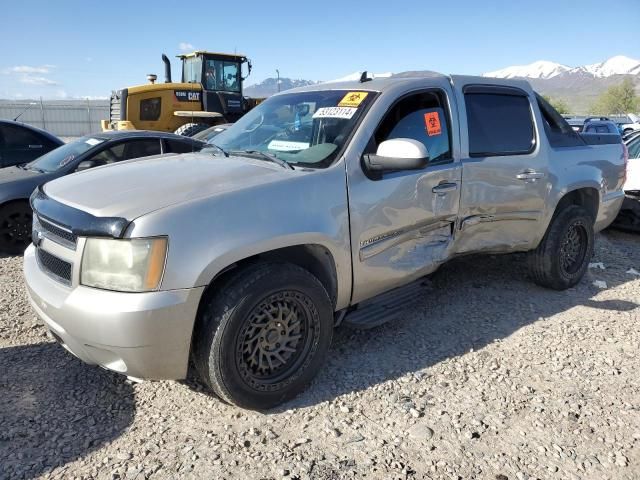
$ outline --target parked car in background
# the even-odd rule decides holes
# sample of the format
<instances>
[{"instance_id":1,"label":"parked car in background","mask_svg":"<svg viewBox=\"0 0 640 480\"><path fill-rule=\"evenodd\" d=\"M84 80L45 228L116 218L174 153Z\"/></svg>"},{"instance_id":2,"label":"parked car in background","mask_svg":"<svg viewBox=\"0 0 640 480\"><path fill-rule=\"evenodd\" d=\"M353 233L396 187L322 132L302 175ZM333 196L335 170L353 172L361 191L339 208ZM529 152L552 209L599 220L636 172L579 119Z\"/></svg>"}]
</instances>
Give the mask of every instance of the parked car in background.
<instances>
[{"instance_id":1,"label":"parked car in background","mask_svg":"<svg viewBox=\"0 0 640 480\"><path fill-rule=\"evenodd\" d=\"M296 395L316 375L329 352L334 327L341 322L359 328L370 328L395 318L399 311L386 305L401 304L408 292L395 290L431 273L451 258L466 254L527 252L531 275L537 284L559 290L575 286L587 271L594 247L594 234L612 223L623 201L624 149L619 134L575 134L565 120L523 80L435 75L418 78L389 78L314 85L273 95L216 137L214 144L200 153L141 161L60 178L41 187L31 197L34 214L34 242L24 253L24 275L32 307L55 339L82 360L135 378L178 379L186 377L191 360L200 379L223 400L247 408L268 409Z\"/></svg>"},{"instance_id":2,"label":"parked car in background","mask_svg":"<svg viewBox=\"0 0 640 480\"><path fill-rule=\"evenodd\" d=\"M619 213L612 226L619 229L640 233L640 131L629 134L625 137L625 141L628 151L628 161L626 175L626 180L624 185L625 197Z\"/></svg>"},{"instance_id":3,"label":"parked car in background","mask_svg":"<svg viewBox=\"0 0 640 480\"><path fill-rule=\"evenodd\" d=\"M634 131L640 131L640 116L633 114L628 114L622 118L619 122L620 127L623 134L630 133Z\"/></svg>"},{"instance_id":4,"label":"parked car in background","mask_svg":"<svg viewBox=\"0 0 640 480\"><path fill-rule=\"evenodd\" d=\"M189 137L206 142L207 142L214 138L219 134L223 132L233 124L228 123L227 124L223 124L210 127Z\"/></svg>"},{"instance_id":5,"label":"parked car in background","mask_svg":"<svg viewBox=\"0 0 640 480\"><path fill-rule=\"evenodd\" d=\"M86 136L53 150L34 161L0 170L0 252L14 254L23 252L31 240L32 214L28 199L35 189L46 182L78 171L140 157L170 153L182 153L198 151L206 144L188 137L160 132L132 131L115 131Z\"/></svg>"},{"instance_id":6,"label":"parked car in background","mask_svg":"<svg viewBox=\"0 0 640 480\"><path fill-rule=\"evenodd\" d=\"M620 135L620 130L616 123L610 120L586 120L582 132L585 133L610 134L615 134Z\"/></svg>"},{"instance_id":7,"label":"parked car in background","mask_svg":"<svg viewBox=\"0 0 640 480\"><path fill-rule=\"evenodd\" d=\"M0 168L8 167L32 161L39 157L64 144L62 140L46 131L26 124L14 121L0 119Z\"/></svg>"}]
</instances>

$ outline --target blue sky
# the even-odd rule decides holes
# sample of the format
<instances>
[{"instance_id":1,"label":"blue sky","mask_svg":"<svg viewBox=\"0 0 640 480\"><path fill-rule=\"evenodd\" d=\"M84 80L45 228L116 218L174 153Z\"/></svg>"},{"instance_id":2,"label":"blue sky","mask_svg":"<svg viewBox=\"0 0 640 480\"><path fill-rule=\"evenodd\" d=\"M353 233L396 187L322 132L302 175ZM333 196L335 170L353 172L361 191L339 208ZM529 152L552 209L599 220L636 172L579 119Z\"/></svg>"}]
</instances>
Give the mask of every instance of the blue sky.
<instances>
[{"instance_id":1,"label":"blue sky","mask_svg":"<svg viewBox=\"0 0 640 480\"><path fill-rule=\"evenodd\" d=\"M348 1L320 0L237 2L230 1L182 2L157 0L153 2L76 0L60 1L4 0L0 22L0 98L30 98L107 97L111 89L143 83L147 73L156 73L162 80L163 68L160 56L163 51L173 59L174 76L180 71L176 57L182 47L246 53L253 61L254 69L248 85L274 75L277 67L282 77L327 80L365 69L377 72L429 69L447 73L477 74L516 64L525 64L538 60L549 60L573 66L599 62L618 54L640 59L640 0L582 0L440 1Z\"/></svg>"}]
</instances>

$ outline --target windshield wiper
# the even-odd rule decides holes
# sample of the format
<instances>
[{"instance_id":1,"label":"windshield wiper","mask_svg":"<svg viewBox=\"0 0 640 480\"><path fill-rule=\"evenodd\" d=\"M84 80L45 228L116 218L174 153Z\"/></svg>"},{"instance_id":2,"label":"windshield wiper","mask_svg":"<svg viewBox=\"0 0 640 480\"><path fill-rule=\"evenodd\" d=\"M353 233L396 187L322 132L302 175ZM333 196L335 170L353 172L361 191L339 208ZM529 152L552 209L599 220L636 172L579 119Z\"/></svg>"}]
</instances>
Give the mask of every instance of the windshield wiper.
<instances>
[{"instance_id":1,"label":"windshield wiper","mask_svg":"<svg viewBox=\"0 0 640 480\"><path fill-rule=\"evenodd\" d=\"M278 157L274 154L262 151L256 150L240 150L236 151L229 152L232 154L236 154L241 155L245 154L254 155L258 155L263 158L273 162L277 164L286 169L294 170L294 168L291 164L284 160Z\"/></svg>"},{"instance_id":2,"label":"windshield wiper","mask_svg":"<svg viewBox=\"0 0 640 480\"><path fill-rule=\"evenodd\" d=\"M30 166L30 164L28 163L21 163L23 164L18 164L17 167L23 170L31 171L35 171L41 173L45 173L45 171L36 167Z\"/></svg>"},{"instance_id":3,"label":"windshield wiper","mask_svg":"<svg viewBox=\"0 0 640 480\"><path fill-rule=\"evenodd\" d=\"M229 157L229 153L221 147L213 143L207 143L207 145L205 148L209 147L210 146L215 148L221 152L225 157Z\"/></svg>"}]
</instances>

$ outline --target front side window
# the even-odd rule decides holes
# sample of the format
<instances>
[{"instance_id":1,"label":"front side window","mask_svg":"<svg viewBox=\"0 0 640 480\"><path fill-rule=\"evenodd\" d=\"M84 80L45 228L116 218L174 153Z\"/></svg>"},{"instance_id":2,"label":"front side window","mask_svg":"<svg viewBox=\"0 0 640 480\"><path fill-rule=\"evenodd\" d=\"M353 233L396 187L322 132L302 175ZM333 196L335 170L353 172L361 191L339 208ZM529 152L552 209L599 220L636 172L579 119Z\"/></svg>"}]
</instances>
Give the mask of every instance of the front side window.
<instances>
[{"instance_id":1,"label":"front side window","mask_svg":"<svg viewBox=\"0 0 640 480\"><path fill-rule=\"evenodd\" d=\"M424 144L428 151L430 163L439 163L451 159L451 143L449 129L449 120L443 93L437 92L425 92L404 98L394 105L385 116L368 147L368 153L374 153L381 142L392 139L407 138L419 141Z\"/></svg>"},{"instance_id":2,"label":"front side window","mask_svg":"<svg viewBox=\"0 0 640 480\"><path fill-rule=\"evenodd\" d=\"M145 99L140 101L140 121L155 121L159 119L161 112L161 97L155 97L153 98Z\"/></svg>"},{"instance_id":3,"label":"front side window","mask_svg":"<svg viewBox=\"0 0 640 480\"><path fill-rule=\"evenodd\" d=\"M125 160L161 154L161 147L159 139L141 139L139 140L134 140L124 143L124 147L123 160Z\"/></svg>"},{"instance_id":4,"label":"front side window","mask_svg":"<svg viewBox=\"0 0 640 480\"><path fill-rule=\"evenodd\" d=\"M535 133L529 99L524 95L493 93L477 93L465 93L465 102L467 115L469 142L469 153L471 157L481 157L505 155L518 155L531 153L535 146Z\"/></svg>"},{"instance_id":5,"label":"front side window","mask_svg":"<svg viewBox=\"0 0 640 480\"><path fill-rule=\"evenodd\" d=\"M364 112L376 96L374 92L335 90L325 90L278 95L268 99L250 111L234 124L211 139L209 142L231 154L254 156L264 153L275 156L291 164L319 168L324 168L332 163L354 130ZM212 146L204 150L216 155L217 149Z\"/></svg>"}]
</instances>

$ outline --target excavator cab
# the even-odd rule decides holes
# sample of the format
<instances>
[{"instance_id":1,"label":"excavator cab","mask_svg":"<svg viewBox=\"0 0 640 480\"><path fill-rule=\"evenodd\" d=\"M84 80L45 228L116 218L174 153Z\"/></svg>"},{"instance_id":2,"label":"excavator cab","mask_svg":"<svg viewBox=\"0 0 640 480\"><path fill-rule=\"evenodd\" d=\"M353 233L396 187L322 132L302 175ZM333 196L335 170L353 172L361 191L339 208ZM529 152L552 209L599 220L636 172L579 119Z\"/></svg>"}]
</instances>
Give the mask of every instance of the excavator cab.
<instances>
[{"instance_id":1,"label":"excavator cab","mask_svg":"<svg viewBox=\"0 0 640 480\"><path fill-rule=\"evenodd\" d=\"M235 121L246 112L243 96L243 81L249 74L251 70L251 61L243 55L196 51L178 56L182 61L182 83L198 84L202 85L202 100L203 110L209 112L225 112L225 118L229 121ZM245 63L247 72L244 76L242 70Z\"/></svg>"}]
</instances>

